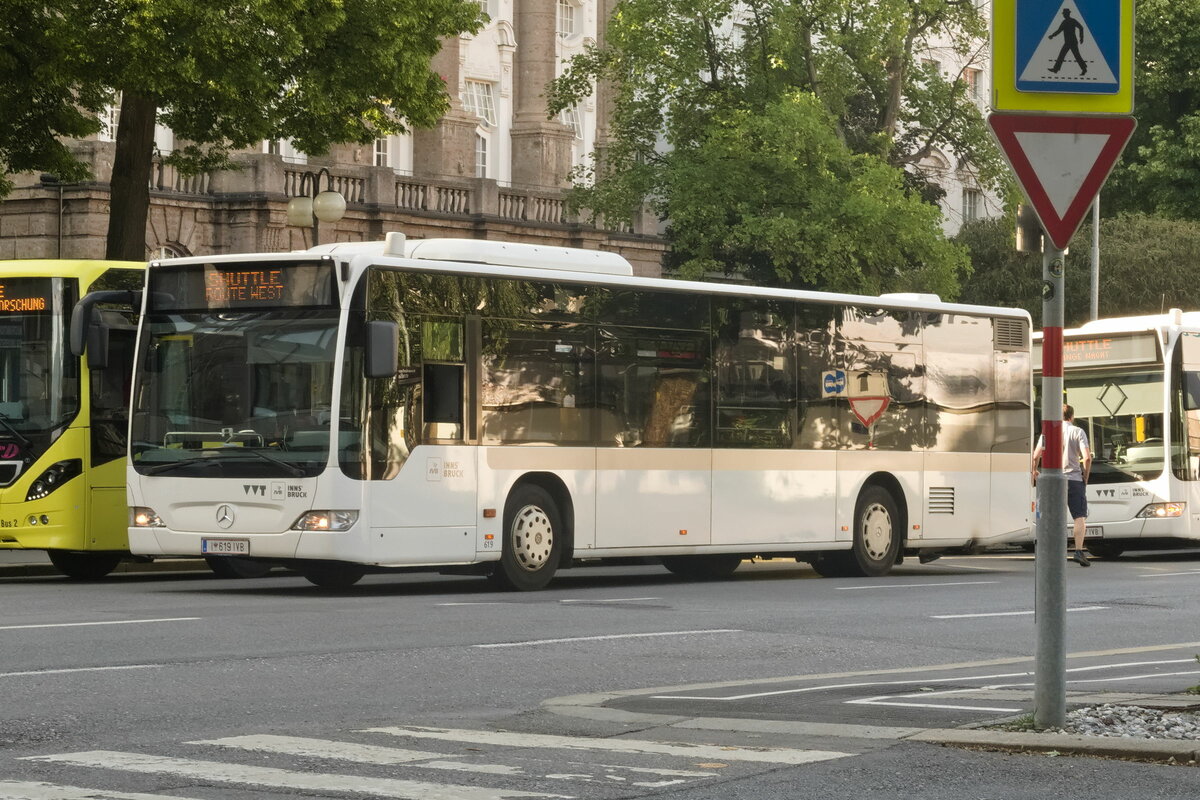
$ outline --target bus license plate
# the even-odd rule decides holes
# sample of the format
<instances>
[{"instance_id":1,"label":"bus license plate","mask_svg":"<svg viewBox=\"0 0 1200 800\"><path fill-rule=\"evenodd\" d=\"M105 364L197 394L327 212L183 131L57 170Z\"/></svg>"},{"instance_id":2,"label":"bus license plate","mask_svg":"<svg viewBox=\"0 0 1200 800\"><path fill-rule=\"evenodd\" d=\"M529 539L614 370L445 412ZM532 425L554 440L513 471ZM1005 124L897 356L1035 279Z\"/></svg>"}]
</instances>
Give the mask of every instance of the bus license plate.
<instances>
[{"instance_id":1,"label":"bus license plate","mask_svg":"<svg viewBox=\"0 0 1200 800\"><path fill-rule=\"evenodd\" d=\"M235 555L248 556L250 552L250 542L246 539L217 539L203 538L201 552L206 555Z\"/></svg>"}]
</instances>

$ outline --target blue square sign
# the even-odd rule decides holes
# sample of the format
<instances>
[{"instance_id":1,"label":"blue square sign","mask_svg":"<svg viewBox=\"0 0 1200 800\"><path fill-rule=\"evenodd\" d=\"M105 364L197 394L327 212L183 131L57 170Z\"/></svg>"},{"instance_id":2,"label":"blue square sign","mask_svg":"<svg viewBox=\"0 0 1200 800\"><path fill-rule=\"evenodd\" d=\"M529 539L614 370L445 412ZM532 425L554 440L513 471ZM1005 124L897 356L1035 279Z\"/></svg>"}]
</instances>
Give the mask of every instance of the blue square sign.
<instances>
[{"instance_id":1,"label":"blue square sign","mask_svg":"<svg viewBox=\"0 0 1200 800\"><path fill-rule=\"evenodd\" d=\"M1120 92L1122 5L1120 0L1016 0L1015 59L1017 92L1115 94Z\"/></svg>"}]
</instances>

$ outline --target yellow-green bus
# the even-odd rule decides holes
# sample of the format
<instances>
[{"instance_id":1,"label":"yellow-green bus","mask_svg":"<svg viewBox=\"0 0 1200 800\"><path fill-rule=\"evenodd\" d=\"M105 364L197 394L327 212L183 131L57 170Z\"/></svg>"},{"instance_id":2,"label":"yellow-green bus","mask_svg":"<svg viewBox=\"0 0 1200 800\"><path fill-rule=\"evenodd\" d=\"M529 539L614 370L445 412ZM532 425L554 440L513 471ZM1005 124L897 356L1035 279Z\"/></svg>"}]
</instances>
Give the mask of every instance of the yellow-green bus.
<instances>
[{"instance_id":1,"label":"yellow-green bus","mask_svg":"<svg viewBox=\"0 0 1200 800\"><path fill-rule=\"evenodd\" d=\"M44 550L59 572L76 579L98 579L110 573L129 554L127 536L126 461L129 393L140 299L146 263L92 260L0 260L0 550ZM116 302L97 308L106 333L102 346L106 369L89 369L87 359L71 353L69 333L77 302L85 295L109 291ZM209 564L219 577L257 577L268 569L243 559L210 559ZM96 346L87 357L96 358Z\"/></svg>"},{"instance_id":2,"label":"yellow-green bus","mask_svg":"<svg viewBox=\"0 0 1200 800\"><path fill-rule=\"evenodd\" d=\"M140 290L144 277L145 263L85 260L20 260L0 262L0 550L44 550L58 570L71 577L89 580L107 575L127 554L125 468L128 391L136 324L116 311L103 311L110 328L110 350L113 369L91 372L68 348L68 332L75 302L86 293L98 290Z\"/></svg>"}]
</instances>

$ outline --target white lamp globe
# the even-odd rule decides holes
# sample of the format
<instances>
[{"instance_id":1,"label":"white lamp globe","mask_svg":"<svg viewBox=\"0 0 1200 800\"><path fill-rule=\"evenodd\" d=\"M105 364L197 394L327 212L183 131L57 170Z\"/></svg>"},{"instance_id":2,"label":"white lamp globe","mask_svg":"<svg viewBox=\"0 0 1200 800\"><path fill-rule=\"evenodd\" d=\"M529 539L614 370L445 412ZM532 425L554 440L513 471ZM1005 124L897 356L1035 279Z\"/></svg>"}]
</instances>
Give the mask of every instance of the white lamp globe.
<instances>
[{"instance_id":1,"label":"white lamp globe","mask_svg":"<svg viewBox=\"0 0 1200 800\"><path fill-rule=\"evenodd\" d=\"M321 222L335 222L343 218L347 207L344 197L336 191L327 190L318 194L312 202L312 212Z\"/></svg>"},{"instance_id":2,"label":"white lamp globe","mask_svg":"<svg viewBox=\"0 0 1200 800\"><path fill-rule=\"evenodd\" d=\"M287 209L287 220L289 225L300 227L312 227L313 223L314 204L313 199L307 196L289 198Z\"/></svg>"}]
</instances>

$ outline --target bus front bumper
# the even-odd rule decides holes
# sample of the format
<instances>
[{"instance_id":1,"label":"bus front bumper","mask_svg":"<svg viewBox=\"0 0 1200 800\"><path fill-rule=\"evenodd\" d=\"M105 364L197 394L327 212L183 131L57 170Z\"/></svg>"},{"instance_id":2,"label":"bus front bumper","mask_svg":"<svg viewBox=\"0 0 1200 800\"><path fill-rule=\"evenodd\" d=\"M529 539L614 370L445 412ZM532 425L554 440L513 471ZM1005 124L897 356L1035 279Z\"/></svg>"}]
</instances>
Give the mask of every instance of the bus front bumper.
<instances>
[{"instance_id":1,"label":"bus front bumper","mask_svg":"<svg viewBox=\"0 0 1200 800\"><path fill-rule=\"evenodd\" d=\"M343 532L286 531L273 533L256 533L236 532L222 533L178 531L163 527L130 527L128 531L130 552L136 555L200 557L213 556L235 556L268 559L288 560L297 559L366 561L365 549L357 532L357 527Z\"/></svg>"}]
</instances>

